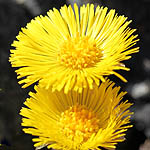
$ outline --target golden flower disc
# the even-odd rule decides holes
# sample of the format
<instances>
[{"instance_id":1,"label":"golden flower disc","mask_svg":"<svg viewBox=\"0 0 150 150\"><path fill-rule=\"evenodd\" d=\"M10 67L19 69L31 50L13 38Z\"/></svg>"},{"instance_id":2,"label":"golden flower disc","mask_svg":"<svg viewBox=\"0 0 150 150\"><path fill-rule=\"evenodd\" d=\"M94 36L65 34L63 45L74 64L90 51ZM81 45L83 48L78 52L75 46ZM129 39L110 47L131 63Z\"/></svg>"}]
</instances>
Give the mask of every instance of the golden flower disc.
<instances>
[{"instance_id":1,"label":"golden flower disc","mask_svg":"<svg viewBox=\"0 0 150 150\"><path fill-rule=\"evenodd\" d=\"M63 64L68 67L70 67L74 69L81 69L89 67L91 67L97 63L98 62L99 62L102 57L102 55L101 50L97 47L96 46L96 42L94 41L90 41L89 37L88 36L80 37L78 33L77 36L75 38L67 37L69 38L65 41L63 43L60 47L60 53L58 54L58 58L61 62Z\"/></svg>"},{"instance_id":2,"label":"golden flower disc","mask_svg":"<svg viewBox=\"0 0 150 150\"><path fill-rule=\"evenodd\" d=\"M61 114L60 122L59 123L61 127L62 133L63 131L65 135L73 140L73 139L75 136L79 136L83 138L83 142L87 141L87 140L93 133L97 133L97 132L99 129L99 120L95 113L89 110L84 106L78 105L71 107L67 110Z\"/></svg>"}]
</instances>

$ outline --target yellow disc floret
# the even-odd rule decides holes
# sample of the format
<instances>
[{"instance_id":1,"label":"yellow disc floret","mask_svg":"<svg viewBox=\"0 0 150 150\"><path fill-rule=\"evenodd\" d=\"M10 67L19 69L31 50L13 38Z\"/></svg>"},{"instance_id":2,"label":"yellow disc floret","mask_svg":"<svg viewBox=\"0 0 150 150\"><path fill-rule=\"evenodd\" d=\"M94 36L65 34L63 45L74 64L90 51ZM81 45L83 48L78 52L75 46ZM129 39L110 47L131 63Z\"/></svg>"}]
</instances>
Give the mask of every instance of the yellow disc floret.
<instances>
[{"instance_id":1,"label":"yellow disc floret","mask_svg":"<svg viewBox=\"0 0 150 150\"><path fill-rule=\"evenodd\" d=\"M77 105L72 107L71 107L67 110L61 114L60 122L59 123L61 127L62 131L65 135L73 140L75 136L79 136L83 138L83 141L86 141L92 134L97 132L99 128L99 120L95 113L89 110L85 107L81 105Z\"/></svg>"},{"instance_id":2,"label":"yellow disc floret","mask_svg":"<svg viewBox=\"0 0 150 150\"><path fill-rule=\"evenodd\" d=\"M58 55L58 60L62 62L61 63L68 67L70 67L74 69L80 69L88 67L92 67L96 62L99 62L102 57L102 53L100 49L96 46L96 42L92 40L87 36L82 36L84 37L79 36L79 34L76 35L78 36L71 38L73 37L68 37L60 46L60 53Z\"/></svg>"}]
</instances>

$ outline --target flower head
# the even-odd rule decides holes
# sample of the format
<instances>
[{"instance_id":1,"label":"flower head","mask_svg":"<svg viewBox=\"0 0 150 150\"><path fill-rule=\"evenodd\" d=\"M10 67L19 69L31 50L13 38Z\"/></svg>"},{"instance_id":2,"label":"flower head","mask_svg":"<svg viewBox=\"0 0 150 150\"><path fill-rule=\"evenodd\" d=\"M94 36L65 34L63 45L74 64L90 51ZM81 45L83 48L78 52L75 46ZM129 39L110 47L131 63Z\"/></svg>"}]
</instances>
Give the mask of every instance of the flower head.
<instances>
[{"instance_id":1,"label":"flower head","mask_svg":"<svg viewBox=\"0 0 150 150\"><path fill-rule=\"evenodd\" d=\"M14 47L11 51L10 61L13 67L20 67L16 71L18 75L19 83L23 85L24 88L37 81L45 88L52 87L52 91L64 89L64 92L67 93L72 89L81 93L83 88L90 87L91 90L95 83L99 86L99 80L105 81L104 77L113 74L117 76L121 79L126 82L124 78L115 71L120 69L125 70L130 70L121 62L130 58L131 58L130 54L138 52L139 47L132 47L138 40L136 35L132 35L135 31L135 29L131 29L127 26L132 22L127 20L127 17L117 15L114 10L110 10L107 14L107 8L97 6L96 10L94 10L94 5L92 4L83 5L79 10L78 5L74 4L74 11L70 5L68 8L65 4L59 11L55 8L47 13L47 16L41 16L37 17L27 24L26 28L23 28L12 45Z\"/></svg>"},{"instance_id":2,"label":"flower head","mask_svg":"<svg viewBox=\"0 0 150 150\"><path fill-rule=\"evenodd\" d=\"M25 132L36 136L32 141L36 142L35 147L39 148L45 146L49 148L59 149L66 150L96 150L100 146L106 148L115 148L116 143L124 141L125 131L133 125L129 125L131 113L128 109L131 105L128 101L120 102L126 92L119 92L120 87L114 87L114 83L107 80L105 82L101 83L100 87L94 86L94 90L90 90L89 88L85 88L81 94L72 90L65 94L62 90L59 92L57 91L53 92L49 89L42 88L38 86L35 87L36 93L29 92L30 98L28 98L24 104L27 106L22 108L20 113L23 117L22 122L22 126L27 127L23 129Z\"/></svg>"}]
</instances>

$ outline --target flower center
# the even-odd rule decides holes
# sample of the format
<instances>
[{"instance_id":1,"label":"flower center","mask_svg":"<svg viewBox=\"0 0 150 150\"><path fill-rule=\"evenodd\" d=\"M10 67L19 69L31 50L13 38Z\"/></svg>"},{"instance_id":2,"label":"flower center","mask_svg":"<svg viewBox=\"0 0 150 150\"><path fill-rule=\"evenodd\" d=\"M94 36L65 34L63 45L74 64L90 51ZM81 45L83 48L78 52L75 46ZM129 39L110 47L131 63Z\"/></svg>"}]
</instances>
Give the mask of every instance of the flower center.
<instances>
[{"instance_id":1,"label":"flower center","mask_svg":"<svg viewBox=\"0 0 150 150\"><path fill-rule=\"evenodd\" d=\"M70 67L74 69L80 69L90 67L99 62L102 57L102 51L96 46L96 42L92 40L90 40L88 36L81 37L78 33L77 36L74 38L68 37L68 39L63 42L60 46L60 51L58 55L58 60L63 64L68 67Z\"/></svg>"},{"instance_id":2,"label":"flower center","mask_svg":"<svg viewBox=\"0 0 150 150\"><path fill-rule=\"evenodd\" d=\"M87 141L87 140L93 133L97 133L97 132L99 128L99 120L94 112L91 111L87 109L84 106L78 105L71 107L67 110L61 114L60 122L61 130L65 135L73 140L74 140L74 137L80 137L84 140L82 141Z\"/></svg>"}]
</instances>

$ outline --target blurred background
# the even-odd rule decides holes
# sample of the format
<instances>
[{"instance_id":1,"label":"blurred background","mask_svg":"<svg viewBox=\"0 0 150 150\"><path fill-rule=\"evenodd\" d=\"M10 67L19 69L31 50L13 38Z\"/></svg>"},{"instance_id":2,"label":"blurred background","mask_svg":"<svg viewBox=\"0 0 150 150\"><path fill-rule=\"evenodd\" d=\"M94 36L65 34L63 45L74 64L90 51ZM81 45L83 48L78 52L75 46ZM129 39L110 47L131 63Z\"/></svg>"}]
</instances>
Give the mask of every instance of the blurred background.
<instances>
[{"instance_id":1,"label":"blurred background","mask_svg":"<svg viewBox=\"0 0 150 150\"><path fill-rule=\"evenodd\" d=\"M33 85L25 89L21 89L21 86L17 82L15 70L11 67L8 61L10 46L11 44L22 27L25 27L28 22L37 15L41 14L45 15L48 10L54 7L58 9L65 4L73 4L73 0L6 0L0 0L0 145L1 143L0 150L34 150L32 140L32 136L23 133L21 129L21 117L19 116L19 112L25 100L28 96L28 92L33 89ZM150 42L150 0L76 0L77 5L82 5L84 3L93 3L96 5L100 5L107 6L109 9L114 8L119 15L123 15L128 16L129 20L133 20L130 26L131 28L135 28L138 30L136 32L139 36L140 42L136 45L140 46L140 52L133 55L132 59L124 62L127 66L131 68L130 72L120 71L118 72L127 78L128 84L124 83L115 77L113 76L110 78L123 88L121 89L128 91L128 93L125 98L130 100L134 104L131 110L135 112L132 118L132 123L134 126L133 128L128 130L126 137L126 141L117 145L117 150L150 150L150 50L149 46ZM46 148L41 149L46 150Z\"/></svg>"}]
</instances>

